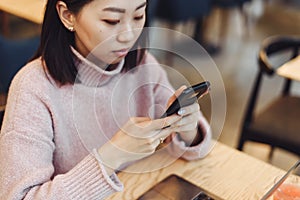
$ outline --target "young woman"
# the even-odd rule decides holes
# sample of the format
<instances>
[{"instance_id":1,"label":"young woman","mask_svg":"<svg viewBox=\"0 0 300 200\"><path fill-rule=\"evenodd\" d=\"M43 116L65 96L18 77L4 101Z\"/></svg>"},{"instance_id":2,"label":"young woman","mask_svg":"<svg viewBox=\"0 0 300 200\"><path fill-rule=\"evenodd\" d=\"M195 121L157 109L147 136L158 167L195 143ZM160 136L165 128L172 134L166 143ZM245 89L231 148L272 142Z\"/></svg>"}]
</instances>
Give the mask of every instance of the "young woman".
<instances>
[{"instance_id":1,"label":"young woman","mask_svg":"<svg viewBox=\"0 0 300 200\"><path fill-rule=\"evenodd\" d=\"M0 199L79 199L103 199L115 192L123 190L123 186L115 172L121 168L154 153L158 145L164 140L168 143L167 147L171 154L189 160L202 158L208 153L211 136L209 126L196 104L182 108L177 114L161 119L161 115L166 108L184 88L183 86L174 93L165 73L154 58L143 49L139 49L144 41L142 37L146 19L146 0L48 0L42 30L40 47L35 58L16 75L10 88L7 106L0 138Z\"/></svg>"}]
</instances>

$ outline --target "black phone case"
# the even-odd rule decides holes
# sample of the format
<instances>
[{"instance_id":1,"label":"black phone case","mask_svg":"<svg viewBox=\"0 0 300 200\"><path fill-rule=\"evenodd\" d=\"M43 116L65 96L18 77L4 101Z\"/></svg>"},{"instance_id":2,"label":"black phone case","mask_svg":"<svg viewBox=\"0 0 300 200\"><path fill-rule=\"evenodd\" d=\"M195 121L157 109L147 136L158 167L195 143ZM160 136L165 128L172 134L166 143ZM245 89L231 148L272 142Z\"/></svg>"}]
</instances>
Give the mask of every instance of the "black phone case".
<instances>
[{"instance_id":1,"label":"black phone case","mask_svg":"<svg viewBox=\"0 0 300 200\"><path fill-rule=\"evenodd\" d=\"M177 98L168 108L164 114L160 117L163 118L169 116L178 112L180 108L190 105L196 102L198 98L199 98L207 92L209 92L208 91L210 87L210 83L207 81L197 84L185 89Z\"/></svg>"}]
</instances>

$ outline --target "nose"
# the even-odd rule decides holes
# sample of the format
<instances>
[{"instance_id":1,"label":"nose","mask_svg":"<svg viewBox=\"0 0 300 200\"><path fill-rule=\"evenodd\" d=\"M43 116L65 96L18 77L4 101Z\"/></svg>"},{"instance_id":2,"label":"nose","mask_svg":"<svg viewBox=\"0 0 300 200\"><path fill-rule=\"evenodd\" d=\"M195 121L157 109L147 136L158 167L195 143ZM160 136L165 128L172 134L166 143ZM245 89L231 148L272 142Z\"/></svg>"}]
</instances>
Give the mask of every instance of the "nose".
<instances>
[{"instance_id":1,"label":"nose","mask_svg":"<svg viewBox=\"0 0 300 200\"><path fill-rule=\"evenodd\" d=\"M130 24L127 24L123 30L118 34L118 38L119 42L125 43L128 42L132 42L130 41L134 40L135 36L135 32L131 26Z\"/></svg>"}]
</instances>

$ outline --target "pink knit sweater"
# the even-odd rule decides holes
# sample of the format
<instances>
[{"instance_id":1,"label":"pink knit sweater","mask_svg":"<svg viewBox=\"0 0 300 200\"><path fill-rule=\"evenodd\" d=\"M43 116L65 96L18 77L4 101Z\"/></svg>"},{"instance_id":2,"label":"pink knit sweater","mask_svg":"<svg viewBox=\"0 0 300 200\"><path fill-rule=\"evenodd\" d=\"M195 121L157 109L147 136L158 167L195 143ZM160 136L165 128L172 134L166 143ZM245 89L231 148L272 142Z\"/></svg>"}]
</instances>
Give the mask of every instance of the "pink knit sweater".
<instances>
[{"instance_id":1,"label":"pink knit sweater","mask_svg":"<svg viewBox=\"0 0 300 200\"><path fill-rule=\"evenodd\" d=\"M112 71L104 71L99 68L75 52L77 56L82 62L78 67L78 79L75 84L58 87L50 76L44 72L40 58L26 65L15 77L10 89L3 126L0 137L0 200L7 200L33 199L82 200L104 199L115 192L123 190L123 186L116 174L108 176L102 164L91 150L98 148L110 139L129 118L135 116L142 116L157 118L163 113L168 99L173 94L173 90L167 79L166 74L153 57L148 54L142 65L131 72L121 73L122 63ZM198 121L204 135L204 139L201 144L191 147L187 147L178 138L173 137L170 152L175 155L179 152L184 152L182 158L189 160L201 158L208 154L211 137L209 125L203 117Z\"/></svg>"}]
</instances>

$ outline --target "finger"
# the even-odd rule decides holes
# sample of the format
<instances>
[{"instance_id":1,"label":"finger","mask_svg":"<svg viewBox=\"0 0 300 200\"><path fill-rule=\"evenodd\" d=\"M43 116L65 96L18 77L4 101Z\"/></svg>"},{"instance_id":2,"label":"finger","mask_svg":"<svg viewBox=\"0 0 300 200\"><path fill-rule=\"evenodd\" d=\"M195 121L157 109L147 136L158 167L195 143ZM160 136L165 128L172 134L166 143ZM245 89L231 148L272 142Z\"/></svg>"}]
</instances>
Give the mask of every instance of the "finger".
<instances>
[{"instance_id":1,"label":"finger","mask_svg":"<svg viewBox=\"0 0 300 200\"><path fill-rule=\"evenodd\" d=\"M173 127L178 126L182 126L190 124L197 124L199 120L199 113L197 112L192 114L191 114L183 117L180 121L176 122L171 125Z\"/></svg>"},{"instance_id":2,"label":"finger","mask_svg":"<svg viewBox=\"0 0 300 200\"><path fill-rule=\"evenodd\" d=\"M162 129L163 127L168 126L179 120L180 120L181 117L177 115L178 116L174 115L175 116L172 116L160 119L153 120L149 118L145 117L132 118L132 120L131 120L133 123L134 124L140 128L150 131Z\"/></svg>"},{"instance_id":3,"label":"finger","mask_svg":"<svg viewBox=\"0 0 300 200\"><path fill-rule=\"evenodd\" d=\"M154 137L150 138L152 139L149 138L147 143L145 143L144 147L144 151L150 153L154 153L157 149L158 146L163 143L163 141L165 138L163 134L162 136L158 138Z\"/></svg>"},{"instance_id":4,"label":"finger","mask_svg":"<svg viewBox=\"0 0 300 200\"><path fill-rule=\"evenodd\" d=\"M130 118L130 121L134 123L138 123L150 121L151 119L148 117L134 117Z\"/></svg>"},{"instance_id":5,"label":"finger","mask_svg":"<svg viewBox=\"0 0 300 200\"><path fill-rule=\"evenodd\" d=\"M160 130L164 128L165 127L169 126L178 121L181 119L181 116L176 115L172 115L164 118L153 120L151 125L151 129L154 130Z\"/></svg>"},{"instance_id":6,"label":"finger","mask_svg":"<svg viewBox=\"0 0 300 200\"><path fill-rule=\"evenodd\" d=\"M176 90L174 94L176 98L177 97L183 92L183 90L187 88L187 86L186 85L182 85L181 87Z\"/></svg>"},{"instance_id":7,"label":"finger","mask_svg":"<svg viewBox=\"0 0 300 200\"><path fill-rule=\"evenodd\" d=\"M132 117L127 121L126 125L121 127L120 129L125 133L130 136L134 136L135 137L139 135L135 134L141 131L136 131L138 127L138 129L146 129L144 128L149 127L152 121L150 118L146 117Z\"/></svg>"},{"instance_id":8,"label":"finger","mask_svg":"<svg viewBox=\"0 0 300 200\"><path fill-rule=\"evenodd\" d=\"M182 86L174 92L174 93L170 98L168 102L168 106L170 106L175 100L182 92L183 90L187 88L188 87L184 85Z\"/></svg>"},{"instance_id":9,"label":"finger","mask_svg":"<svg viewBox=\"0 0 300 200\"><path fill-rule=\"evenodd\" d=\"M164 129L162 129L154 135L152 136L153 140L159 140L161 138L165 139L171 134L175 132L179 132L195 130L197 127L198 122L194 120L195 121L193 121L189 123L173 125L168 127Z\"/></svg>"},{"instance_id":10,"label":"finger","mask_svg":"<svg viewBox=\"0 0 300 200\"><path fill-rule=\"evenodd\" d=\"M154 153L159 145L161 144L161 140L159 139L155 139L157 140L154 140L150 147L149 152Z\"/></svg>"},{"instance_id":11,"label":"finger","mask_svg":"<svg viewBox=\"0 0 300 200\"><path fill-rule=\"evenodd\" d=\"M200 111L200 107L198 103L194 103L194 104L187 106L186 106L182 108L178 111L178 115L184 116L192 114Z\"/></svg>"},{"instance_id":12,"label":"finger","mask_svg":"<svg viewBox=\"0 0 300 200\"><path fill-rule=\"evenodd\" d=\"M162 139L163 141L170 135L174 132L173 129L174 128L166 128L168 129L164 129L159 132L159 134L158 134L153 137L155 141L157 141L161 142Z\"/></svg>"},{"instance_id":13,"label":"finger","mask_svg":"<svg viewBox=\"0 0 300 200\"><path fill-rule=\"evenodd\" d=\"M197 123L189 123L191 124L180 125L182 126L171 127L172 131L175 132L180 132L178 133L182 132L191 131L196 129L197 127Z\"/></svg>"}]
</instances>

